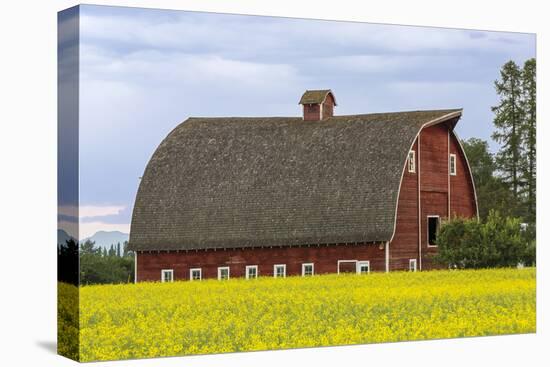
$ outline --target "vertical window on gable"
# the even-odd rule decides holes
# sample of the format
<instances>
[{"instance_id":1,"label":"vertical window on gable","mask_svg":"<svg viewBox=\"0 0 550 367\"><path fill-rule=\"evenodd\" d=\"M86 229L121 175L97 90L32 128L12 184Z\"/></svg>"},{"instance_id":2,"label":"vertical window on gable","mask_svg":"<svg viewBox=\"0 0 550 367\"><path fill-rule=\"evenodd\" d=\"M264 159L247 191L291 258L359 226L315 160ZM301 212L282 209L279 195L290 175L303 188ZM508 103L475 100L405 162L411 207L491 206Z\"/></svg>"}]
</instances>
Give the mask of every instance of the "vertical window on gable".
<instances>
[{"instance_id":1,"label":"vertical window on gable","mask_svg":"<svg viewBox=\"0 0 550 367\"><path fill-rule=\"evenodd\" d=\"M450 163L449 171L451 176L452 175L456 175L456 154L450 154L449 165Z\"/></svg>"},{"instance_id":2,"label":"vertical window on gable","mask_svg":"<svg viewBox=\"0 0 550 367\"><path fill-rule=\"evenodd\" d=\"M408 159L408 172L413 173L417 172L416 171L415 160L415 152L416 151L412 150L409 152Z\"/></svg>"},{"instance_id":3,"label":"vertical window on gable","mask_svg":"<svg viewBox=\"0 0 550 367\"><path fill-rule=\"evenodd\" d=\"M438 229L439 231L440 220L439 216L428 216L428 246L437 246L436 242Z\"/></svg>"}]
</instances>

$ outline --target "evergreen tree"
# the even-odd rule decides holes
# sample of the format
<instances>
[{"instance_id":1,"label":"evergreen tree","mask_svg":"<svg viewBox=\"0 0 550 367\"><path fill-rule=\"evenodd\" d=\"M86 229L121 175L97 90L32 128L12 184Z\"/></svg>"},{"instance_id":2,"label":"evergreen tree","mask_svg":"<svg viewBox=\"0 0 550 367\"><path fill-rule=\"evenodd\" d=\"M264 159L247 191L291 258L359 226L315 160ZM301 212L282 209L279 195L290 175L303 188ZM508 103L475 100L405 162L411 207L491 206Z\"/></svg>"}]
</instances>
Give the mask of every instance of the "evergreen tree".
<instances>
[{"instance_id":1,"label":"evergreen tree","mask_svg":"<svg viewBox=\"0 0 550 367\"><path fill-rule=\"evenodd\" d=\"M128 249L128 245L129 245L128 241L124 241L123 246L123 257L127 257L132 255L132 252Z\"/></svg>"},{"instance_id":2,"label":"evergreen tree","mask_svg":"<svg viewBox=\"0 0 550 367\"><path fill-rule=\"evenodd\" d=\"M503 180L510 185L515 203L519 203L519 194L521 183L521 163L522 154L521 150L522 144L522 124L524 116L521 99L522 95L521 90L522 74L520 69L515 62L509 61L502 68L500 74L502 79L495 81L495 85L496 91L500 98L499 104L491 109L495 113L494 124L496 129L492 136L494 140L501 144L501 148L496 156L496 163Z\"/></svg>"},{"instance_id":3,"label":"evergreen tree","mask_svg":"<svg viewBox=\"0 0 550 367\"><path fill-rule=\"evenodd\" d=\"M81 244L80 249L81 254L94 254L100 252L101 250L95 247L95 243L94 241L86 240L85 242Z\"/></svg>"},{"instance_id":4,"label":"evergreen tree","mask_svg":"<svg viewBox=\"0 0 550 367\"><path fill-rule=\"evenodd\" d=\"M483 140L475 138L470 138L462 143L471 168L477 196L478 207L480 219L485 220L491 209L498 210L506 216L509 216L513 214L514 201L512 197L510 187L500 178L495 175L496 166L493 155L489 151L489 147L487 142Z\"/></svg>"},{"instance_id":5,"label":"evergreen tree","mask_svg":"<svg viewBox=\"0 0 550 367\"><path fill-rule=\"evenodd\" d=\"M111 257L115 256L116 254L116 252L114 248L113 244L111 244L108 252L108 256Z\"/></svg>"},{"instance_id":6,"label":"evergreen tree","mask_svg":"<svg viewBox=\"0 0 550 367\"><path fill-rule=\"evenodd\" d=\"M79 279L78 273L79 271L79 247L77 242L72 238L68 240L67 239L65 244L58 244L58 281L69 283L74 285L78 285Z\"/></svg>"},{"instance_id":7,"label":"evergreen tree","mask_svg":"<svg viewBox=\"0 0 550 367\"><path fill-rule=\"evenodd\" d=\"M120 242L118 242L116 248L116 255L117 257L121 257L121 246Z\"/></svg>"},{"instance_id":8,"label":"evergreen tree","mask_svg":"<svg viewBox=\"0 0 550 367\"><path fill-rule=\"evenodd\" d=\"M524 113L524 119L521 131L521 142L523 147L524 155L523 164L521 168L521 176L522 180L525 184L525 188L523 191L526 197L526 211L525 219L530 223L534 223L536 214L536 61L534 58L526 61L523 68L522 73L521 85L522 89L522 109Z\"/></svg>"}]
</instances>

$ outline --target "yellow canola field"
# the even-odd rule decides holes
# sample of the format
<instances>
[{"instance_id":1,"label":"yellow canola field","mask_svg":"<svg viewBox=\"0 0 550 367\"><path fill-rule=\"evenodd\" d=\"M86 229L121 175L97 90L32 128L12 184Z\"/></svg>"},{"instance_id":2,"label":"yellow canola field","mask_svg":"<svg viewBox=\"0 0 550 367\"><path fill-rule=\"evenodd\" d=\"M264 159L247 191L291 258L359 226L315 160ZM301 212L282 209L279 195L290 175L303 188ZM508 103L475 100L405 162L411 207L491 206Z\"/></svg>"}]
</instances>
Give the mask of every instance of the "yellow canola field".
<instances>
[{"instance_id":1,"label":"yellow canola field","mask_svg":"<svg viewBox=\"0 0 550 367\"><path fill-rule=\"evenodd\" d=\"M207 280L198 282L148 283L118 285L84 286L80 288L80 361L90 361L289 348L400 341L535 332L536 326L536 269L521 269L377 273L366 275L318 275L313 277L261 278L253 280L233 279L227 281ZM61 295L70 291L70 286L60 285ZM72 330L60 320L60 328ZM72 350L60 343L60 349Z\"/></svg>"}]
</instances>

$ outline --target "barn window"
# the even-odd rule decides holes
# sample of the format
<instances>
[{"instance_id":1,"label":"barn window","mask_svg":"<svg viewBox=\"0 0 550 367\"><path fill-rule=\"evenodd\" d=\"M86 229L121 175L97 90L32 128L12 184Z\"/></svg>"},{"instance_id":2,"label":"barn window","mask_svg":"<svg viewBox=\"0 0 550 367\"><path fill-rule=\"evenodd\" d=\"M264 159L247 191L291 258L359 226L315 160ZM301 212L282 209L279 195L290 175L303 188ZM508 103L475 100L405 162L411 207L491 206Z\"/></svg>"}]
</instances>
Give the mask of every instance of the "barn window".
<instances>
[{"instance_id":1,"label":"barn window","mask_svg":"<svg viewBox=\"0 0 550 367\"><path fill-rule=\"evenodd\" d=\"M357 262L356 260L338 260L337 263L337 270L338 274L343 273L358 273Z\"/></svg>"},{"instance_id":2,"label":"barn window","mask_svg":"<svg viewBox=\"0 0 550 367\"><path fill-rule=\"evenodd\" d=\"M314 273L314 264L312 263L305 263L303 264L302 265L302 276L312 276Z\"/></svg>"},{"instance_id":3,"label":"barn window","mask_svg":"<svg viewBox=\"0 0 550 367\"><path fill-rule=\"evenodd\" d=\"M370 262L368 261L359 261L357 264L357 273L360 274L369 274L370 272Z\"/></svg>"},{"instance_id":4,"label":"barn window","mask_svg":"<svg viewBox=\"0 0 550 367\"><path fill-rule=\"evenodd\" d=\"M193 268L191 269L190 270L190 280L201 280L202 278L202 272L201 268Z\"/></svg>"},{"instance_id":5,"label":"barn window","mask_svg":"<svg viewBox=\"0 0 550 367\"><path fill-rule=\"evenodd\" d=\"M246 279L254 279L258 277L258 266L256 265L252 265L250 266L246 266Z\"/></svg>"},{"instance_id":6,"label":"barn window","mask_svg":"<svg viewBox=\"0 0 550 367\"><path fill-rule=\"evenodd\" d=\"M274 277L286 277L286 264L277 264L275 265L274 266L274 272L273 270Z\"/></svg>"},{"instance_id":7,"label":"barn window","mask_svg":"<svg viewBox=\"0 0 550 367\"><path fill-rule=\"evenodd\" d=\"M417 268L417 259L410 259L409 262L409 271L416 272Z\"/></svg>"},{"instance_id":8,"label":"barn window","mask_svg":"<svg viewBox=\"0 0 550 367\"><path fill-rule=\"evenodd\" d=\"M412 150L409 152L408 159L408 172L413 173L415 173L416 169L415 164L415 152L416 151Z\"/></svg>"},{"instance_id":9,"label":"barn window","mask_svg":"<svg viewBox=\"0 0 550 367\"><path fill-rule=\"evenodd\" d=\"M456 154L450 154L450 158L449 162L450 166L449 169L450 175L456 175Z\"/></svg>"},{"instance_id":10,"label":"barn window","mask_svg":"<svg viewBox=\"0 0 550 367\"><path fill-rule=\"evenodd\" d=\"M218 280L225 280L229 279L230 275L230 271L229 267L218 267Z\"/></svg>"},{"instance_id":11,"label":"barn window","mask_svg":"<svg viewBox=\"0 0 550 367\"><path fill-rule=\"evenodd\" d=\"M436 241L437 235L438 229L439 231L440 220L439 216L428 216L428 232L427 230L428 238L428 246L437 246Z\"/></svg>"},{"instance_id":12,"label":"barn window","mask_svg":"<svg viewBox=\"0 0 550 367\"><path fill-rule=\"evenodd\" d=\"M173 274L173 270L171 269L165 269L161 270L161 282L173 282L174 279Z\"/></svg>"}]
</instances>

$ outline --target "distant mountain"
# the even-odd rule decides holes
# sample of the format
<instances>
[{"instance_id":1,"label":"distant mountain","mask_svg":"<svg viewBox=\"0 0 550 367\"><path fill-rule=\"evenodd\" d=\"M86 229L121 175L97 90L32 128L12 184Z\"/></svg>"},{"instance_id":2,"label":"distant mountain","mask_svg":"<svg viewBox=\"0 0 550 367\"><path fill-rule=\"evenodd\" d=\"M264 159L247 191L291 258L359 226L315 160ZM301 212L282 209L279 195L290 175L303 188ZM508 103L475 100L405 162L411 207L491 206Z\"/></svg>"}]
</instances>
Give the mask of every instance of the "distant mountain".
<instances>
[{"instance_id":1,"label":"distant mountain","mask_svg":"<svg viewBox=\"0 0 550 367\"><path fill-rule=\"evenodd\" d=\"M65 230L61 229L58 229L57 232L57 243L60 244L65 245L67 240L74 239L74 238L68 234Z\"/></svg>"},{"instance_id":2,"label":"distant mountain","mask_svg":"<svg viewBox=\"0 0 550 367\"><path fill-rule=\"evenodd\" d=\"M118 243L122 244L126 241L128 241L129 235L125 233L118 231L99 231L95 233L95 234L80 241L82 243L88 240L95 242L96 247L103 247L108 249L111 245L115 245Z\"/></svg>"}]
</instances>

